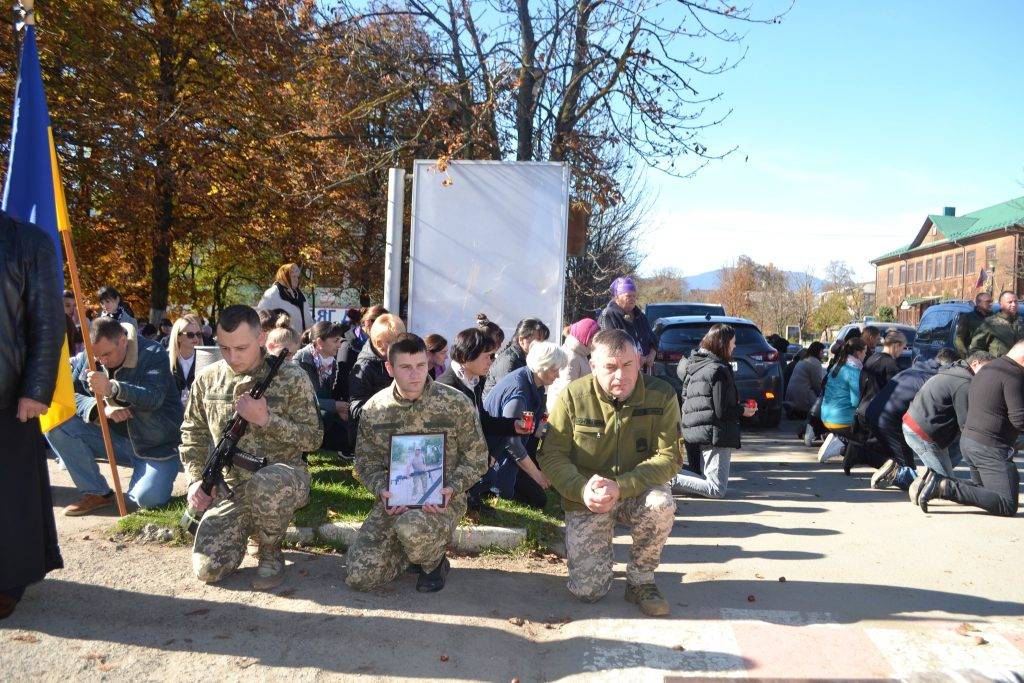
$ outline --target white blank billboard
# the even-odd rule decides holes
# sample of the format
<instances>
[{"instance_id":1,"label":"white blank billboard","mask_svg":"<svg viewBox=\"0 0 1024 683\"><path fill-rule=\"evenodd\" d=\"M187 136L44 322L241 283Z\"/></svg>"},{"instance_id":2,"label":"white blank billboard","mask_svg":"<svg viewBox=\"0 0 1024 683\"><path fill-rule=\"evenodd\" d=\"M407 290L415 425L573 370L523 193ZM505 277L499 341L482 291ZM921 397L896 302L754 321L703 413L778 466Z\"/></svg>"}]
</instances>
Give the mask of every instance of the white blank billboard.
<instances>
[{"instance_id":1,"label":"white blank billboard","mask_svg":"<svg viewBox=\"0 0 1024 683\"><path fill-rule=\"evenodd\" d=\"M433 161L419 160L414 163L411 225L408 317L410 331L424 336L435 331L451 341L457 332L473 325L479 312L484 312L510 336L518 319L537 316L550 327L552 341L558 342L562 323L568 211L569 175L565 164L539 162L454 161L442 173Z\"/></svg>"}]
</instances>

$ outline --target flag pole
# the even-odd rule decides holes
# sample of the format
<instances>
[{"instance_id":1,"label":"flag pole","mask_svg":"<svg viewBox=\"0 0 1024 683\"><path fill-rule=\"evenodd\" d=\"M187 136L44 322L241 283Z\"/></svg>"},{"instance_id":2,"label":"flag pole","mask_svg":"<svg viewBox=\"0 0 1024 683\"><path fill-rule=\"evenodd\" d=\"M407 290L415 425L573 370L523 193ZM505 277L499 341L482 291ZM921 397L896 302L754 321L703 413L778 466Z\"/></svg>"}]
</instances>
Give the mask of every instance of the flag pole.
<instances>
[{"instance_id":1,"label":"flag pole","mask_svg":"<svg viewBox=\"0 0 1024 683\"><path fill-rule=\"evenodd\" d=\"M82 324L82 334L88 366L93 371L97 371L97 365L88 327L88 323L81 295L81 287L70 229L60 231L67 261L76 308L78 317ZM102 397L97 400L96 409L103 440L104 446L111 472L119 515L123 517L127 514L125 501L111 439L109 423L105 411L105 401Z\"/></svg>"},{"instance_id":2,"label":"flag pole","mask_svg":"<svg viewBox=\"0 0 1024 683\"><path fill-rule=\"evenodd\" d=\"M71 234L70 226L64 225L65 229L60 229L58 225L67 261L78 318L82 325L82 334L88 366L93 372L98 369L88 329L86 324L88 320L82 300L82 292ZM111 472L119 515L123 517L127 514L127 510L111 439L109 423L104 410L105 402L102 397L97 402L97 413L106 453ZM24 25L35 25L34 0L22 0L20 4L24 12ZM58 202L58 214L60 211L60 205L64 205L63 188L60 183L55 183L54 191L60 195ZM57 162L56 154L51 141L52 160L55 179L59 177L59 171L56 166Z\"/></svg>"}]
</instances>

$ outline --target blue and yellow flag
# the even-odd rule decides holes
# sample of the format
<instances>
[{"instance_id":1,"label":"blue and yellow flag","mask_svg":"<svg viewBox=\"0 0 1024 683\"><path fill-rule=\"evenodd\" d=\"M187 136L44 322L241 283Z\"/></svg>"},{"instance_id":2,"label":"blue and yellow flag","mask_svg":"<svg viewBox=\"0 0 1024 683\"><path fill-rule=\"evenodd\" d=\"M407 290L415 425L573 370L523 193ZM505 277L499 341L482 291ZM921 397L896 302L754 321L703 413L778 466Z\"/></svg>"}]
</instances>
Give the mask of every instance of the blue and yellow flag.
<instances>
[{"instance_id":1,"label":"blue and yellow flag","mask_svg":"<svg viewBox=\"0 0 1024 683\"><path fill-rule=\"evenodd\" d=\"M42 81L34 26L26 25L15 94L8 172L4 190L2 209L13 217L36 224L53 237L58 257L58 275L63 283L63 251L59 231L70 231L68 217ZM42 431L47 432L75 414L75 403L66 335L56 385L49 411L40 418Z\"/></svg>"}]
</instances>

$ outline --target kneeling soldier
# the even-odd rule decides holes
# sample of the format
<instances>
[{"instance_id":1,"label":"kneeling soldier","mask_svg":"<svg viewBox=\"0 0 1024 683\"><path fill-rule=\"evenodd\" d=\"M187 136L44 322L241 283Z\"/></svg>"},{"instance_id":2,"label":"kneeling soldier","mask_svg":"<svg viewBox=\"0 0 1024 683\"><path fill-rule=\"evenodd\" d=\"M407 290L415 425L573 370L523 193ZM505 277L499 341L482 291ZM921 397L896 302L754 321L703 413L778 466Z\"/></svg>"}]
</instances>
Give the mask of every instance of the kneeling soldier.
<instances>
[{"instance_id":1,"label":"kneeling soldier","mask_svg":"<svg viewBox=\"0 0 1024 683\"><path fill-rule=\"evenodd\" d=\"M562 498L565 515L569 592L584 602L598 601L609 591L612 579L614 525L618 522L631 527L632 545L627 571L626 600L637 604L649 616L665 616L670 609L654 583L654 574L674 521L675 507L669 483L680 464L678 444L679 405L672 387L662 380L640 373L640 360L632 339L622 330L606 330L594 336L590 363L594 374L573 381L559 395L551 413L549 427L539 451L539 466Z\"/></svg>"},{"instance_id":2,"label":"kneeling soldier","mask_svg":"<svg viewBox=\"0 0 1024 683\"><path fill-rule=\"evenodd\" d=\"M466 511L466 492L485 472L488 452L475 408L459 391L429 379L426 348L422 339L412 334L401 334L388 350L387 370L394 380L391 386L377 393L366 402L360 418L355 455L355 470L358 477L376 497L377 501L347 553L347 585L358 590L372 590L394 580L410 563L419 566L418 592L435 592L443 589L449 565L444 553L455 528ZM388 506L389 490L390 444L392 435L445 433L443 506L425 505L420 509Z\"/></svg>"},{"instance_id":3,"label":"kneeling soldier","mask_svg":"<svg viewBox=\"0 0 1024 683\"><path fill-rule=\"evenodd\" d=\"M311 479L301 454L318 449L321 443L323 430L313 388L303 368L285 362L261 399L254 399L246 393L269 372L263 345L265 338L257 312L249 306L233 305L222 311L217 328L217 340L223 359L205 368L196 376L185 411L180 452L189 477L188 501L197 511L207 510L196 532L192 558L195 575L206 583L216 582L235 571L242 562L250 534L257 539L259 563L252 587L261 591L279 585L283 579L284 561L280 546L295 510L307 503ZM208 496L200 488L203 465L212 445L218 440L235 410L251 424L238 445L239 449L268 459L268 465L252 473L238 467L231 468L224 476L234 495L226 500Z\"/></svg>"}]
</instances>

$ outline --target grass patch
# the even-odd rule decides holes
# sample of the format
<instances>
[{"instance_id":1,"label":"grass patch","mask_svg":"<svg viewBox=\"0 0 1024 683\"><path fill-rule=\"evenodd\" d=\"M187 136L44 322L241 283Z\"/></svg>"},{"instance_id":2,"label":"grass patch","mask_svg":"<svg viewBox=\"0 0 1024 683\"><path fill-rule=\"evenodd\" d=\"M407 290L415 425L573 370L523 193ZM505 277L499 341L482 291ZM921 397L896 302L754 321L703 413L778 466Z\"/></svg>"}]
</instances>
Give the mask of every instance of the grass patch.
<instances>
[{"instance_id":1,"label":"grass patch","mask_svg":"<svg viewBox=\"0 0 1024 683\"><path fill-rule=\"evenodd\" d=\"M343 521L361 522L374 506L374 497L355 477L352 466L318 452L309 456L308 465L311 476L311 487L308 504L296 511L293 521L294 526L315 528L326 522ZM527 540L514 550L497 550L493 552L516 555L545 550L550 542L556 538L563 518L557 494L549 492L547 505L544 510L536 510L511 501L494 498L488 501L492 509L482 511L478 522L482 525L527 529ZM185 496L176 496L162 507L138 511L118 520L116 527L118 533L135 536L148 524L175 530L186 507ZM332 545L319 539L316 545ZM471 522L464 518L460 523L467 526Z\"/></svg>"}]
</instances>

